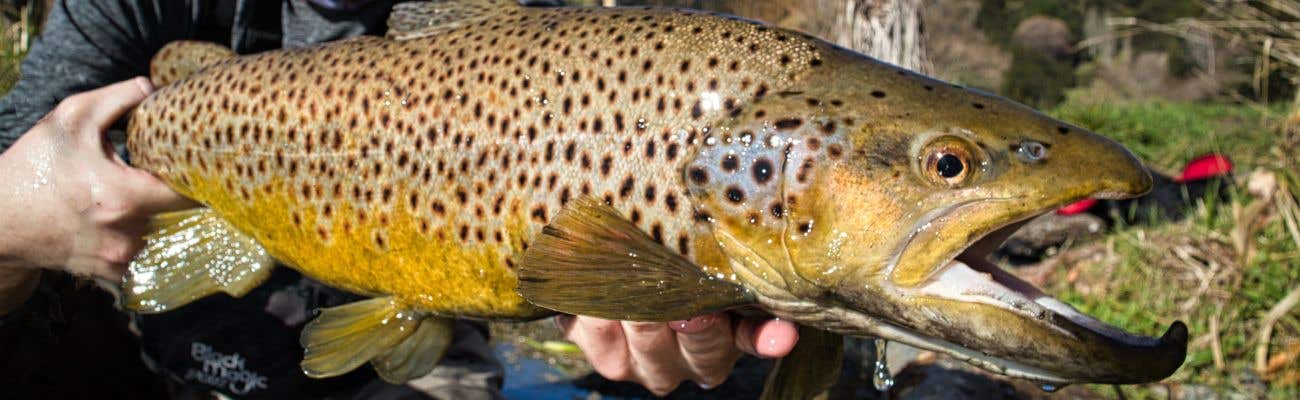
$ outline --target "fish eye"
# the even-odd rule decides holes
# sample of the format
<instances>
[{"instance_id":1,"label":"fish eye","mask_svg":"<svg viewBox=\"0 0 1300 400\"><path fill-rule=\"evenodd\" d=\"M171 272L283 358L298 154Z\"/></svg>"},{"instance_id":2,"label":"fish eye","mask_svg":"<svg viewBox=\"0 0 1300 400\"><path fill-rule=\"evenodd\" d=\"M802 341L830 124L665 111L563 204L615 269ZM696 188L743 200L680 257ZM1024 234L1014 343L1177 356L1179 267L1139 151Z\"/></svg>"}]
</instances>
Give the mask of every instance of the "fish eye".
<instances>
[{"instance_id":1,"label":"fish eye","mask_svg":"<svg viewBox=\"0 0 1300 400\"><path fill-rule=\"evenodd\" d=\"M964 169L964 162L958 157L952 154L942 154L936 164L936 170L940 176L946 179L951 179L960 176Z\"/></svg>"},{"instance_id":2,"label":"fish eye","mask_svg":"<svg viewBox=\"0 0 1300 400\"><path fill-rule=\"evenodd\" d=\"M962 141L951 138L939 140L928 146L924 153L924 162L921 166L923 175L932 182L945 187L955 187L963 185L970 180L972 173L972 153Z\"/></svg>"}]
</instances>

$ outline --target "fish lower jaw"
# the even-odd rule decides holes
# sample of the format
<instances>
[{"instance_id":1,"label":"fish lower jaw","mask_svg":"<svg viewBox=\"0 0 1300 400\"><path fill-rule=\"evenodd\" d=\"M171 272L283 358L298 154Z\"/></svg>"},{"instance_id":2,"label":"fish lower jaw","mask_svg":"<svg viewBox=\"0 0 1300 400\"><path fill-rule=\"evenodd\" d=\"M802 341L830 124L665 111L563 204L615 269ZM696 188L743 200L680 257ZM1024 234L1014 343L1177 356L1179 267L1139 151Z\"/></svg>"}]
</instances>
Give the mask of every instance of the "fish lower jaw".
<instances>
[{"instance_id":1,"label":"fish lower jaw","mask_svg":"<svg viewBox=\"0 0 1300 400\"><path fill-rule=\"evenodd\" d=\"M1048 327L1070 337L1075 334L1051 321L1060 319L1086 329L1120 344L1130 346L1151 346L1154 339L1130 333L1087 315L1067 304L1048 295L1040 289L1002 269L981 255L964 253L957 258L948 262L929 282L915 290L920 295L970 303L990 305L1042 322Z\"/></svg>"},{"instance_id":2,"label":"fish lower jaw","mask_svg":"<svg viewBox=\"0 0 1300 400\"><path fill-rule=\"evenodd\" d=\"M1032 380L1042 384L1060 385L1074 383L1074 380L1053 373L1044 369L1012 360L996 357L941 339L916 332L877 317L841 306L830 307L807 300L786 300L756 294L757 302L776 317L843 335L888 340L931 351L946 354L956 359L1005 376Z\"/></svg>"}]
</instances>

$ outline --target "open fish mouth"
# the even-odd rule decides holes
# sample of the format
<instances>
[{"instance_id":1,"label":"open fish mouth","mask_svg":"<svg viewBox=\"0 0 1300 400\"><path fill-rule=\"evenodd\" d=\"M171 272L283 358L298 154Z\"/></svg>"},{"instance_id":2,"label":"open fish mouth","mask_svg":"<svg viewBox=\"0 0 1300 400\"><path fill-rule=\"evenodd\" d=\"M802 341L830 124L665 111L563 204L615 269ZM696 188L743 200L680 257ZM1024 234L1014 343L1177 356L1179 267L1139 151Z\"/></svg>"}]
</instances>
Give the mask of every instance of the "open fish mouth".
<instances>
[{"instance_id":1,"label":"open fish mouth","mask_svg":"<svg viewBox=\"0 0 1300 400\"><path fill-rule=\"evenodd\" d=\"M989 255L1029 219L1025 218L1008 223L983 235L933 272L927 281L914 288L899 288L903 295L935 299L942 303L986 306L968 307L964 311L988 314L1011 313L984 319L958 313L938 316L937 320L958 321L955 325L975 329L990 320L1004 321L1018 326L1000 332L1019 332L992 342L975 333L964 338L960 329L910 330L895 340L946 353L1005 375L1030 379L1046 384L1091 383L1133 383L1159 380L1173 373L1183 363L1188 339L1187 327L1181 322L1175 321L1161 337L1149 337L1130 333L1080 312L1071 306L1046 294L1042 290L1004 270L989 260Z\"/></svg>"}]
</instances>

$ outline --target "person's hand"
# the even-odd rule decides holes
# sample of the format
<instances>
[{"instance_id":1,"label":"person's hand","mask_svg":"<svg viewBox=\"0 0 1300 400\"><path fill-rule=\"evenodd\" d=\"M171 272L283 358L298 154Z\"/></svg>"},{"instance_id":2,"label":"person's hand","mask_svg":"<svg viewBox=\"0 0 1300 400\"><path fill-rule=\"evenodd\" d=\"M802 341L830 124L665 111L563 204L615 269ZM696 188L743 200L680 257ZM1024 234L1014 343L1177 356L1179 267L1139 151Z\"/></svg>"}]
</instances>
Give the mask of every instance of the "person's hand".
<instances>
[{"instance_id":1,"label":"person's hand","mask_svg":"<svg viewBox=\"0 0 1300 400\"><path fill-rule=\"evenodd\" d=\"M149 172L129 167L113 150L104 133L111 125L153 90L147 78L136 78L68 97L0 156L0 275L0 279L34 273L37 268L62 270L79 275L119 280L126 266L142 246L149 219L155 213L192 207L192 203L175 193Z\"/></svg>"},{"instance_id":2,"label":"person's hand","mask_svg":"<svg viewBox=\"0 0 1300 400\"><path fill-rule=\"evenodd\" d=\"M726 379L742 352L765 358L781 358L792 350L798 338L797 327L791 322L772 319L763 320L741 318L725 313L716 313L687 320L664 323L613 321L589 317L564 315L555 318L566 338L579 346L597 373L610 380L637 382L659 397L668 394L684 381L691 380L706 389L716 387ZM734 325L732 318L740 319Z\"/></svg>"}]
</instances>

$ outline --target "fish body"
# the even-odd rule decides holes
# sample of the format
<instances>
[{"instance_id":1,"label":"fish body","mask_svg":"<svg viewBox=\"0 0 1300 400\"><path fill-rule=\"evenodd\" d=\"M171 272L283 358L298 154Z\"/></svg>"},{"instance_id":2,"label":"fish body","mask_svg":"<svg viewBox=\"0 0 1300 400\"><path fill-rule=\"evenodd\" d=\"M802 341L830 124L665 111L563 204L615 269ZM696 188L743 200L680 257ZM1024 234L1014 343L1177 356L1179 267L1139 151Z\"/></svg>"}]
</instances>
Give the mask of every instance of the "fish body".
<instances>
[{"instance_id":1,"label":"fish body","mask_svg":"<svg viewBox=\"0 0 1300 400\"><path fill-rule=\"evenodd\" d=\"M1061 303L1048 306L995 272L972 272L958 255L1015 222L1085 196L1134 196L1150 188L1150 178L1122 146L1011 102L909 72L807 36L728 16L659 8L527 8L493 0L398 5L387 38L367 37L211 62L213 49L188 42L169 47L155 59L155 78L167 84L137 107L128 130L133 161L207 209L166 219L176 228L158 230L126 281L135 308L160 312L219 289L239 295L276 261L335 287L373 296L375 300L328 310L304 332L307 374L328 377L370 360L385 378L398 381L416 376L441 355L445 318L531 319L559 311L625 319L668 320L750 304L809 326L809 352L796 359L836 359L835 334L878 336L946 352L999 372L1053 382L1150 380L1168 375L1177 343L1128 342ZM825 387L825 377L790 373L770 380L783 387ZM233 242L220 257L194 243ZM191 267L209 271L203 276L170 273ZM1134 365L1159 366L1135 373Z\"/></svg>"},{"instance_id":2,"label":"fish body","mask_svg":"<svg viewBox=\"0 0 1300 400\"><path fill-rule=\"evenodd\" d=\"M277 259L331 285L363 293L392 294L423 309L454 315L533 317L541 314L515 294L514 268L528 243L558 211L577 198L594 197L607 201L655 238L691 259L705 251L692 234L694 208L684 183L684 166L727 115L760 94L773 95L807 69L825 45L759 25L697 13L589 8L560 11L519 9L512 14L423 38L400 41L372 37L233 59L164 88L141 105L133 120L131 149L138 166L155 172L183 195L203 202L262 244Z\"/></svg>"}]
</instances>

